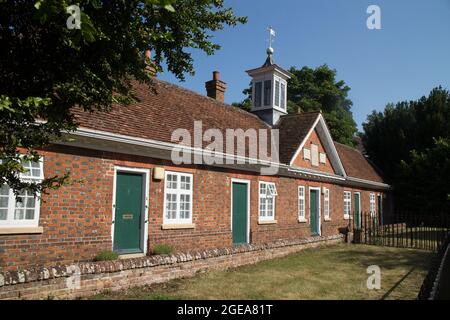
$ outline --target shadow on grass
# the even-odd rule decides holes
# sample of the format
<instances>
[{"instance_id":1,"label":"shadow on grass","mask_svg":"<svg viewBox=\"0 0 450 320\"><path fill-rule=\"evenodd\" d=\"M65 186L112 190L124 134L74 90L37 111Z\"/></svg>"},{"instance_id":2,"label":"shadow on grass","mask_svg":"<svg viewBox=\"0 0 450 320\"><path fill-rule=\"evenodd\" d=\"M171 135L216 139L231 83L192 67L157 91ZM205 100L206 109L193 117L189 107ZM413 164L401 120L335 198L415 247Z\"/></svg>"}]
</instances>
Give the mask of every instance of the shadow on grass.
<instances>
[{"instance_id":1,"label":"shadow on grass","mask_svg":"<svg viewBox=\"0 0 450 320\"><path fill-rule=\"evenodd\" d=\"M382 296L380 300L386 300L392 292L400 286L402 282L406 280L406 278L410 275L415 271L415 267L414 267L404 276L392 287Z\"/></svg>"},{"instance_id":2,"label":"shadow on grass","mask_svg":"<svg viewBox=\"0 0 450 320\"><path fill-rule=\"evenodd\" d=\"M264 261L254 265L248 265L221 271L202 274L190 279L177 279L161 284L155 284L138 288L132 288L124 291L97 295L94 299L118 299L163 300L186 298L191 299L201 298L212 299L220 297L238 299L264 299L277 297L283 299L390 299L415 298L410 293L417 290L417 285L421 281L419 273L425 273L428 269L430 260L433 255L431 252L363 245L344 245L308 249L282 258ZM372 265L377 265L386 271L386 281L382 291L368 293L365 287L365 270ZM334 265L335 273L330 273L330 265Z\"/></svg>"},{"instance_id":3,"label":"shadow on grass","mask_svg":"<svg viewBox=\"0 0 450 320\"><path fill-rule=\"evenodd\" d=\"M385 248L382 250L374 250L374 246L359 246L357 250L339 251L334 253L336 258L341 261L350 261L362 267L367 267L371 265L378 265L384 268L391 269L402 267L408 270L411 266L420 271L427 271L430 265L430 261L433 256L433 253L406 249L404 250L390 250L390 248ZM428 259L424 259L424 255L429 255Z\"/></svg>"}]
</instances>

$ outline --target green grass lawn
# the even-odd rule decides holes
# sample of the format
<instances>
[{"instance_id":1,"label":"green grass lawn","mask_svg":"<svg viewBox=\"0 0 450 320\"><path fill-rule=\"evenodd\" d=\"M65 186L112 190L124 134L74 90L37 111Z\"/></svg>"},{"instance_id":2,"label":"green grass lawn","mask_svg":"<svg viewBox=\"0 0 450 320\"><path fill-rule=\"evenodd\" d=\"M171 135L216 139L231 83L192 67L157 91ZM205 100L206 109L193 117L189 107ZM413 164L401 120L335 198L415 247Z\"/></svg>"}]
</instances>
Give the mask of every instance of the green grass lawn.
<instances>
[{"instance_id":1,"label":"green grass lawn","mask_svg":"<svg viewBox=\"0 0 450 320\"><path fill-rule=\"evenodd\" d=\"M433 253L417 250L358 245L342 245L310 249L285 257L225 271L215 271L187 279L174 280L167 283L130 289L125 291L113 292L106 292L92 297L92 299L237 299L373 299L415 299L428 269ZM368 275L366 271L369 265L377 265L382 269L381 290L368 290L366 286Z\"/></svg>"}]
</instances>

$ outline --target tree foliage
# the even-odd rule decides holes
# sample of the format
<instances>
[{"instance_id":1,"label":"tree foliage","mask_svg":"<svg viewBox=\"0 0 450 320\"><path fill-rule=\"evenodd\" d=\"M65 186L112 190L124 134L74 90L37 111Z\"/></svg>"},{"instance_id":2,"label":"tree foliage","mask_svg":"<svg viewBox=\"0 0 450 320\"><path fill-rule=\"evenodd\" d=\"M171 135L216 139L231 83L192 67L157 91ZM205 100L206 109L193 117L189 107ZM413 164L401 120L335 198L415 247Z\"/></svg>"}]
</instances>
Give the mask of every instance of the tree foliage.
<instances>
[{"instance_id":1,"label":"tree foliage","mask_svg":"<svg viewBox=\"0 0 450 320\"><path fill-rule=\"evenodd\" d=\"M445 204L445 197L441 194L450 194L448 182L448 163L449 157L445 150L450 138L450 95L448 91L439 87L432 90L428 97L423 97L416 101L402 102L387 105L383 112L371 112L363 126L364 132L362 138L367 154L371 159L384 173L394 186L398 204L403 208L408 207L413 203L419 205L418 209L428 206L437 207L428 201L416 202L423 197L437 202L437 196L441 205Z\"/></svg>"},{"instance_id":2,"label":"tree foliage","mask_svg":"<svg viewBox=\"0 0 450 320\"><path fill-rule=\"evenodd\" d=\"M409 211L426 210L436 213L450 212L450 139L439 138L435 141L433 146L421 152L412 149L408 162L401 160L397 185L400 207Z\"/></svg>"},{"instance_id":3,"label":"tree foliage","mask_svg":"<svg viewBox=\"0 0 450 320\"><path fill-rule=\"evenodd\" d=\"M293 66L289 70L293 75L288 84L287 97L287 109L288 113L298 113L300 108L302 112L317 111L321 110L326 120L333 137L338 142L352 146L354 145L354 136L357 131L357 128L351 112L352 102L348 97L348 93L351 89L341 80L336 80L336 70L331 69L326 64L313 69L306 66L301 69L297 69ZM247 98L240 103L233 104L246 110L250 110L251 100L251 88L243 91Z\"/></svg>"},{"instance_id":4,"label":"tree foliage","mask_svg":"<svg viewBox=\"0 0 450 320\"><path fill-rule=\"evenodd\" d=\"M108 110L113 102L128 102L132 100L131 85L133 79L151 84L151 78L144 68L149 64L160 71L163 65L180 79L184 79L185 74L194 72L190 49L199 49L211 55L220 47L212 41L211 32L246 22L245 17L236 17L231 9L225 8L223 0L104 0L81 0L76 2L81 10L81 29L69 29L66 25L70 17L66 10L73 3L65 0L22 0L12 1L0 0L0 184L10 184L14 190L27 189L33 192L43 192L50 187L57 187L66 181L69 176L49 177L41 184L25 183L18 180L18 173L24 171L18 149L26 153L24 160L35 160L39 158L36 149L47 145L66 131L76 130L76 125L69 109L75 105L89 111ZM154 54L151 62L146 59L144 53L149 48Z\"/></svg>"},{"instance_id":5,"label":"tree foliage","mask_svg":"<svg viewBox=\"0 0 450 320\"><path fill-rule=\"evenodd\" d=\"M325 119L332 135L334 139L338 142L352 146L354 145L354 136L357 131L356 125L351 112L352 102L348 97L348 93L350 89L343 80L336 80L336 70L330 68L326 64L313 69L306 66L299 70L293 67L289 70L293 75L288 86L288 113L297 112L297 107L300 107L302 111L313 111L322 110Z\"/></svg>"}]
</instances>

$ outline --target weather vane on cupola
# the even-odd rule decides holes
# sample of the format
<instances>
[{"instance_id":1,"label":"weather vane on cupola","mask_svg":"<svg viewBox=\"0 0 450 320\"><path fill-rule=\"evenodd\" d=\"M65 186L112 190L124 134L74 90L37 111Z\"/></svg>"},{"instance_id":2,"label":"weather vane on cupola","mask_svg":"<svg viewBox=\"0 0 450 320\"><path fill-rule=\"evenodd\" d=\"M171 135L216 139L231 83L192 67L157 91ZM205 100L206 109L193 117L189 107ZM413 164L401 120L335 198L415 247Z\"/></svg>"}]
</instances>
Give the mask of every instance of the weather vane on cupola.
<instances>
[{"instance_id":1,"label":"weather vane on cupola","mask_svg":"<svg viewBox=\"0 0 450 320\"><path fill-rule=\"evenodd\" d=\"M272 47L276 33L272 27L268 27L269 39L268 37L269 46L267 49L267 58L264 64L258 68L247 70L247 74L252 78L252 106L250 112L254 113L261 119L271 126L275 125L282 116L287 114L287 81L292 77L291 73L274 63L273 58L274 51Z\"/></svg>"},{"instance_id":2,"label":"weather vane on cupola","mask_svg":"<svg viewBox=\"0 0 450 320\"><path fill-rule=\"evenodd\" d=\"M268 66L270 66L274 64L273 61L273 56L274 50L272 46L272 44L276 35L276 33L274 29L271 26L267 29L269 33L269 46L267 49L267 54L268 56L265 63L264 63L263 67Z\"/></svg>"},{"instance_id":3,"label":"weather vane on cupola","mask_svg":"<svg viewBox=\"0 0 450 320\"><path fill-rule=\"evenodd\" d=\"M270 50L271 54L273 54L273 49L272 44L274 40L273 38L275 38L276 34L275 30L271 27L271 26L267 29L269 33L269 44L268 53Z\"/></svg>"}]
</instances>

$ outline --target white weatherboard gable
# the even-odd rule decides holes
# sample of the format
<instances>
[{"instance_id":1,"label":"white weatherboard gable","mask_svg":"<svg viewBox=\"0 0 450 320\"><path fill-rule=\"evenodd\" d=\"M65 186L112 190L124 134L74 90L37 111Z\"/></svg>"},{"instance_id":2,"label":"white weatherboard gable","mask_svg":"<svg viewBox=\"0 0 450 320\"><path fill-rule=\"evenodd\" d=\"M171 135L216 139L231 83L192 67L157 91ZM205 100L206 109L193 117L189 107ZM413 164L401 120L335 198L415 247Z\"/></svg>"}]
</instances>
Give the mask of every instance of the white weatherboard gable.
<instances>
[{"instance_id":1,"label":"white weatherboard gable","mask_svg":"<svg viewBox=\"0 0 450 320\"><path fill-rule=\"evenodd\" d=\"M302 142L296 151L290 162L290 166L293 166L294 161L300 154L304 146L310 137L313 131L316 130L319 137L326 152L327 157L338 175L345 177L347 177L345 170L340 159L332 138L324 119L322 114L318 114L317 118Z\"/></svg>"}]
</instances>

